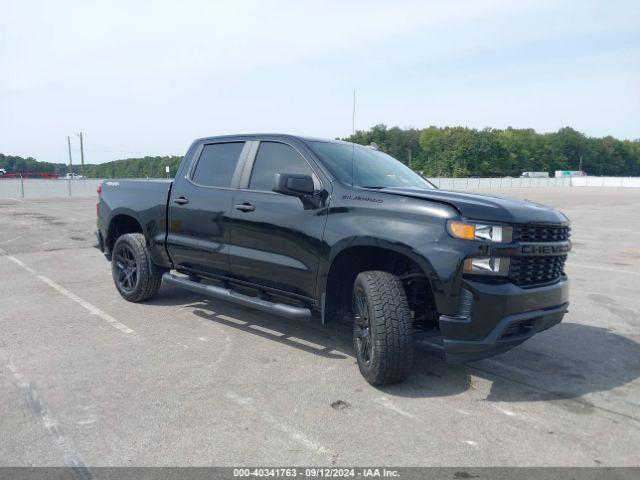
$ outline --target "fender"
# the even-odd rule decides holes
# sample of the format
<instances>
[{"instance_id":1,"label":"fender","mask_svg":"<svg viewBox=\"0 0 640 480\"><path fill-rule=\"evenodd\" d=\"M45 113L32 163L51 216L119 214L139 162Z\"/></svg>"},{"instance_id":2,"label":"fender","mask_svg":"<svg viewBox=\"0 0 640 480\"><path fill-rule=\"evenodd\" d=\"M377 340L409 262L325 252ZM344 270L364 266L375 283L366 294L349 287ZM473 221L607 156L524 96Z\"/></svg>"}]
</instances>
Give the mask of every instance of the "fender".
<instances>
[{"instance_id":1,"label":"fender","mask_svg":"<svg viewBox=\"0 0 640 480\"><path fill-rule=\"evenodd\" d=\"M113 220L120 215L125 215L131 217L141 226L143 235L150 249L151 258L156 266L165 267L170 266L166 259L165 248L165 226L158 223L157 213L148 211L137 212L127 207L118 207L110 212L106 229L106 234L105 238L109 238L113 227ZM164 216L162 216L159 221L165 224ZM144 217L145 212L148 214Z\"/></svg>"},{"instance_id":2,"label":"fender","mask_svg":"<svg viewBox=\"0 0 640 480\"><path fill-rule=\"evenodd\" d=\"M421 198L403 197L383 191L355 189L339 184L335 184L323 237L325 250L320 255L317 293L320 300L327 291L328 273L334 260L344 249L359 246L383 248L405 256L417 264L426 273L438 311L442 313L449 312L453 314L457 311L458 299L462 278L462 265L466 249L474 247L457 242L447 233L446 222L453 218L460 218L459 211L445 203Z\"/></svg>"},{"instance_id":3,"label":"fender","mask_svg":"<svg viewBox=\"0 0 640 480\"><path fill-rule=\"evenodd\" d=\"M144 228L143 223L140 218L139 214L135 211L129 208L125 207L119 207L109 212L109 216L105 225L106 229L105 239L109 238L112 232L113 226L113 220L118 216L122 215L130 217L134 219L141 227L144 235L148 243L148 236Z\"/></svg>"},{"instance_id":4,"label":"fender","mask_svg":"<svg viewBox=\"0 0 640 480\"><path fill-rule=\"evenodd\" d=\"M457 300L452 304L451 299L451 292L455 291L454 284L460 281L452 270L452 278L445 278L437 271L429 257L410 246L396 240L365 236L351 236L340 240L331 247L326 258L321 259L318 270L317 283L317 298L323 298L326 292L329 272L334 261L339 254L350 248L359 247L373 247L385 249L405 256L416 263L424 272L431 287L438 310L446 311L457 308Z\"/></svg>"}]
</instances>

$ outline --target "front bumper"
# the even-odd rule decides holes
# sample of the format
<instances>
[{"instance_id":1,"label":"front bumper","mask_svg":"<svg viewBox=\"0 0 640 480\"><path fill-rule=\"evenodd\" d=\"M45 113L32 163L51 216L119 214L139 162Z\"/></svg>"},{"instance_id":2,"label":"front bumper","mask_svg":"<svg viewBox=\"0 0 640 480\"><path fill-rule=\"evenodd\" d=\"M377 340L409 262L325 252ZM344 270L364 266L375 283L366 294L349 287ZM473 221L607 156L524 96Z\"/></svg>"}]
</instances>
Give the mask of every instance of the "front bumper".
<instances>
[{"instance_id":1,"label":"front bumper","mask_svg":"<svg viewBox=\"0 0 640 480\"><path fill-rule=\"evenodd\" d=\"M494 285L464 279L463 286L470 301L466 305L467 310L460 316L440 315L439 322L446 360L450 363L459 363L477 360L502 353L525 341L537 333L553 326L561 321L568 308L568 281L564 275L560 281L552 285L534 288L521 288L510 283Z\"/></svg>"}]
</instances>

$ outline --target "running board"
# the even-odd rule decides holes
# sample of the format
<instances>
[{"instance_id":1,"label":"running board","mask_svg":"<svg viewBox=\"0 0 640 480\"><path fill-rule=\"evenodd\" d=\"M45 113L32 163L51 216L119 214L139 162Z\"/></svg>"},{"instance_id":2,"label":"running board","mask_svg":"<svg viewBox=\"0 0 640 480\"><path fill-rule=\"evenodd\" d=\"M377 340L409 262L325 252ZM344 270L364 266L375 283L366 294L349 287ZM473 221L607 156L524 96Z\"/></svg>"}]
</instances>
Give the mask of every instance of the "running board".
<instances>
[{"instance_id":1,"label":"running board","mask_svg":"<svg viewBox=\"0 0 640 480\"><path fill-rule=\"evenodd\" d=\"M208 296L221 299L251 308L286 317L291 319L304 320L311 318L311 312L309 308L297 307L288 305L281 303L275 303L255 297L250 296L238 293L226 288L194 282L186 278L177 276L168 272L163 274L163 281L167 283L179 286L188 290Z\"/></svg>"}]
</instances>

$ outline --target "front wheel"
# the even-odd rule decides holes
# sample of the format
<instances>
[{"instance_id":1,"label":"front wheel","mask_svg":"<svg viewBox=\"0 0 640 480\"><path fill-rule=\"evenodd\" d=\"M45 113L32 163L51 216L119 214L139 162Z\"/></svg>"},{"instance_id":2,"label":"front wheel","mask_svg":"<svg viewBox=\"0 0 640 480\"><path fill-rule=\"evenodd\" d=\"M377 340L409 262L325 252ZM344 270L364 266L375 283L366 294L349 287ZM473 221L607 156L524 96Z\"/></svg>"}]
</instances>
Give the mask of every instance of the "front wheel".
<instances>
[{"instance_id":1,"label":"front wheel","mask_svg":"<svg viewBox=\"0 0 640 480\"><path fill-rule=\"evenodd\" d=\"M359 274L354 283L352 307L354 347L360 371L367 381L374 386L402 382L411 371L413 357L412 320L407 298L400 280L390 273L381 271L367 271Z\"/></svg>"},{"instance_id":2,"label":"front wheel","mask_svg":"<svg viewBox=\"0 0 640 480\"><path fill-rule=\"evenodd\" d=\"M132 302L141 302L152 298L159 290L162 280L162 274L152 267L149 253L144 236L139 233L131 233L120 236L115 243L112 254L112 276L117 289L123 298Z\"/></svg>"}]
</instances>

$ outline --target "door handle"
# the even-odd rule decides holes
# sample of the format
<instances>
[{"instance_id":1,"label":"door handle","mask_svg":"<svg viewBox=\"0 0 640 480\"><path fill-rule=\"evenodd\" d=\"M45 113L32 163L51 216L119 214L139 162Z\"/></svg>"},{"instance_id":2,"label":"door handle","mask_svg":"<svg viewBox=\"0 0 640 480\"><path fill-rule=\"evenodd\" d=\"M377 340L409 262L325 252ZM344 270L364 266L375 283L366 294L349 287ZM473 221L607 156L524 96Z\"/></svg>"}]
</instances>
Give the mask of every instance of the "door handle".
<instances>
[{"instance_id":1,"label":"door handle","mask_svg":"<svg viewBox=\"0 0 640 480\"><path fill-rule=\"evenodd\" d=\"M182 205L189 203L189 201L186 197L182 196L177 198L176 197L173 201L177 204Z\"/></svg>"},{"instance_id":2,"label":"door handle","mask_svg":"<svg viewBox=\"0 0 640 480\"><path fill-rule=\"evenodd\" d=\"M250 212L255 210L255 206L249 203L241 203L243 204L238 204L233 207L236 209L245 212Z\"/></svg>"}]
</instances>

